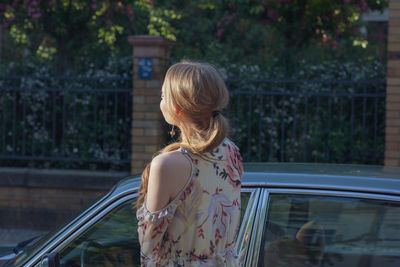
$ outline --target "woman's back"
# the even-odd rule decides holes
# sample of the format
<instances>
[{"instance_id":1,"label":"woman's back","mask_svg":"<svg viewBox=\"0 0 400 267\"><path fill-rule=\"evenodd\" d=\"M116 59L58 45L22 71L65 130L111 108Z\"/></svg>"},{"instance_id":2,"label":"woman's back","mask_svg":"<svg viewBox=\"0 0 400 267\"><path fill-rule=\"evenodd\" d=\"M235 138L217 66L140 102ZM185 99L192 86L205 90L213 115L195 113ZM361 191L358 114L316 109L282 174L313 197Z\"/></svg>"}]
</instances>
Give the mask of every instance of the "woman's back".
<instances>
[{"instance_id":1,"label":"woman's back","mask_svg":"<svg viewBox=\"0 0 400 267\"><path fill-rule=\"evenodd\" d=\"M179 151L188 159L191 165L191 175L182 189L172 201L164 208L153 213L147 210L144 201L137 213L139 221L139 236L142 249L142 262L144 266L237 266L237 257L234 247L239 226L240 210L240 192L242 172L242 163L238 149L229 139L225 139L216 149L201 156L196 155L182 148Z\"/></svg>"}]
</instances>

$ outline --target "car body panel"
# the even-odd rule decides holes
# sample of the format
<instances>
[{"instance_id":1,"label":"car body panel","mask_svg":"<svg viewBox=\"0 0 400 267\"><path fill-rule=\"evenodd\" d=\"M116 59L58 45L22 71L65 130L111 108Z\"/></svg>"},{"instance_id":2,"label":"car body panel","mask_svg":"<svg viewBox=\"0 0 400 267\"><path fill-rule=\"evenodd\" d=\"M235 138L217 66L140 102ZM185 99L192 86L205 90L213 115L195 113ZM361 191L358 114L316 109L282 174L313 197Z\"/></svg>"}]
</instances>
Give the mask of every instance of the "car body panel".
<instances>
[{"instance_id":1,"label":"car body panel","mask_svg":"<svg viewBox=\"0 0 400 267\"><path fill-rule=\"evenodd\" d=\"M244 191L252 192L238 236L238 241L236 245L237 251L245 251L246 266L256 266L259 257L261 240L264 229L263 225L268 211L268 200L269 194L277 192L291 194L312 194L343 196L354 196L371 199L383 199L400 202L400 168L387 168L376 166L338 165L316 164L256 164L245 164L245 172L243 176L242 187ZM36 266L41 259L48 253L58 251L95 222L99 220L115 207L124 201L134 199L137 195L137 190L140 184L140 177L136 176L126 178L117 183L108 193L80 215L60 229L50 234L32 250L27 252L26 257L19 256L14 264L10 261L8 266Z\"/></svg>"}]
</instances>

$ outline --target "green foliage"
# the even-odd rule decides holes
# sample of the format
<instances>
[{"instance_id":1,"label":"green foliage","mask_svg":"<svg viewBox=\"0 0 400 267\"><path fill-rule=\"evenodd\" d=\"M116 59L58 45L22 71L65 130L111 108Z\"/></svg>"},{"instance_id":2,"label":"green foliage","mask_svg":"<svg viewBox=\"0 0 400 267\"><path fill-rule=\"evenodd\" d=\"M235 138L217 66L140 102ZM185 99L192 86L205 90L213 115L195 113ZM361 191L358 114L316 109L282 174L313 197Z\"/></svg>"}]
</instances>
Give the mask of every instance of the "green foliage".
<instances>
[{"instance_id":1,"label":"green foliage","mask_svg":"<svg viewBox=\"0 0 400 267\"><path fill-rule=\"evenodd\" d=\"M148 12L149 15L147 28L150 35L162 36L167 39L175 41L176 37L177 30L171 26L170 21L177 19L180 19L181 16L176 13L172 10L168 10L161 7L156 7L152 2L146 1L138 1L137 4L139 6L144 10Z\"/></svg>"},{"instance_id":2,"label":"green foliage","mask_svg":"<svg viewBox=\"0 0 400 267\"><path fill-rule=\"evenodd\" d=\"M180 17L173 11L154 5L149 1L136 1L124 0L120 1L100 0L82 1L84 0L58 1L51 0L39 1L35 0L22 2L15 0L8 4L0 4L0 26L9 30L9 36L12 41L19 46L21 54L26 54L26 50L42 59L52 60L54 57L58 63L58 72L62 73L81 57L97 58L103 54L108 55L110 50L118 50L115 52L125 55L129 55L131 50L126 38L128 35L149 33L155 35L160 35L172 40L176 40L176 30L169 24ZM19 52L13 47L13 53Z\"/></svg>"},{"instance_id":3,"label":"green foliage","mask_svg":"<svg viewBox=\"0 0 400 267\"><path fill-rule=\"evenodd\" d=\"M314 50L323 50L335 57L344 58L348 61L359 55L375 56L378 50L386 49L371 46L360 32L362 24L361 17L368 9L382 11L387 5L389 1L354 1L332 0L328 1L312 0L305 1L293 0L246 1L242 0L226 1L207 1L191 0L183 4L179 1L162 1L158 3L181 14L180 20L172 22L172 26L178 30L177 37L177 42L172 52L172 56L177 59L188 58L228 64L235 63L265 65L265 63L274 59L298 61L304 57L304 52L310 52L315 55ZM355 56L353 51L357 51Z\"/></svg>"},{"instance_id":4,"label":"green foliage","mask_svg":"<svg viewBox=\"0 0 400 267\"><path fill-rule=\"evenodd\" d=\"M31 88L62 87L58 80L45 82L34 75L71 74L72 68L79 74L97 76L126 73L131 69L126 59L131 57L131 48L125 37L135 34L159 35L176 42L171 53L172 62L185 58L210 62L218 66L225 78L232 93L232 104L228 111L233 127L232 132L247 161L318 161L366 163L381 162L383 153L383 120L378 120L377 124L365 123L374 120L375 110L381 119L384 112L384 101L350 96L366 90L370 92L381 91L385 88L381 83L364 85L363 80L381 80L385 78L384 48L367 42L359 30L363 23L360 17L368 10L383 10L388 4L388 0L189 0L123 0L119 1L101 0L22 1L14 0L0 6L0 19L10 43L1 54L5 62L20 61L28 66L23 72L34 76L24 79L19 86ZM92 95L66 93L62 97L70 102L69 108L90 119L68 123L66 137L70 138L63 151L68 156L80 154L83 158L98 157L123 157L121 147L116 144L92 140L115 140L110 128L103 129L99 126L107 122L115 106L111 100L108 109L95 109L94 105L105 100ZM16 128L22 132L31 129L36 133L28 145L39 154L41 147L50 148L52 135L42 127L40 115L32 115ZM30 104L32 114L39 114L53 97L47 92L27 92L16 97ZM6 75L18 73L20 66L15 62L10 65L0 65L0 71ZM76 88L92 88L105 81L83 83L79 79L67 85ZM12 103L15 96L9 92L1 98L8 103L2 106L7 112L13 109ZM83 164L70 163L69 167L89 167ZM123 119L117 125L119 132L124 132L119 126L128 123ZM93 110L97 110L98 120L93 124ZM96 59L96 66L83 63ZM252 80L266 78L264 83ZM341 83L337 80L354 81L350 83ZM110 70L112 64L118 72ZM379 55L383 64L376 61ZM232 77L244 79L232 81ZM57 68L50 67L56 62ZM324 94L334 94L328 98Z\"/></svg>"},{"instance_id":5,"label":"green foliage","mask_svg":"<svg viewBox=\"0 0 400 267\"><path fill-rule=\"evenodd\" d=\"M186 1L174 0L123 0L119 1L101 0L85 1L81 0L61 1L48 0L42 1L33 0L21 2L14 0L7 4L0 4L0 19L3 26L9 29L11 39L21 46L21 50L27 48L32 54L36 54L39 47L45 43L47 47L55 48L58 64L68 68L68 61L75 57L88 56L95 58L102 54L107 55L110 49L127 56L131 51L125 37L134 34L148 34L164 36L168 39L177 41L172 54L174 58L190 58L215 61L224 56L230 62L259 63L284 54L287 49L294 50L307 47L326 46L337 51L349 50L355 45L364 48L369 45L359 31L362 24L361 15L369 10L382 11L388 4L388 0L331 0L327 1L315 0L217 0L190 0ZM60 71L66 69L60 66Z\"/></svg>"},{"instance_id":6,"label":"green foliage","mask_svg":"<svg viewBox=\"0 0 400 267\"><path fill-rule=\"evenodd\" d=\"M131 99L132 58L118 58L110 56L107 65L100 69L93 64L82 63L79 76L60 77L55 76L54 68L44 62L26 62L23 66L13 63L0 70L6 76L0 77L0 86L2 90L0 96L0 107L2 131L0 131L3 142L0 146L0 153L4 156L19 156L19 160L1 160L0 165L7 166L19 166L63 168L104 169L129 170L131 117ZM24 72L25 76L17 76Z\"/></svg>"},{"instance_id":7,"label":"green foliage","mask_svg":"<svg viewBox=\"0 0 400 267\"><path fill-rule=\"evenodd\" d=\"M228 86L231 91L231 103L226 114L231 119L232 129L232 137L238 144L243 154L245 161L282 161L379 164L383 164L384 141L385 85L384 81L385 73L385 68L380 62L361 59L355 62L344 63L336 60L320 62L299 62L291 77L280 71L286 68L272 67L267 71L257 66L232 66L233 70L222 69L222 73L234 73L233 77L240 76L244 79L228 79ZM261 76L267 79L258 80Z\"/></svg>"}]
</instances>

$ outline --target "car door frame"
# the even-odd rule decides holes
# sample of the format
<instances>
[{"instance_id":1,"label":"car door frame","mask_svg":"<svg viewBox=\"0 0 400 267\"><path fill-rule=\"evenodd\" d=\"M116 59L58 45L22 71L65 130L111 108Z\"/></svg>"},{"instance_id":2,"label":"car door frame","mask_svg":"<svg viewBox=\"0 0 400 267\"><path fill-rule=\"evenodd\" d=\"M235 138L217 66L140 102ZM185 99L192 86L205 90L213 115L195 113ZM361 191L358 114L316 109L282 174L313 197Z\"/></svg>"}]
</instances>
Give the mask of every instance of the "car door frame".
<instances>
[{"instance_id":1,"label":"car door frame","mask_svg":"<svg viewBox=\"0 0 400 267\"><path fill-rule=\"evenodd\" d=\"M96 203L87 211L57 232L51 239L38 250L39 252L35 254L31 257L18 264L20 266L37 266L43 257L52 252L59 251L66 246L75 238L89 228L103 217L106 216L109 211L119 206L129 200L132 200L138 196L138 187L133 187L108 198L109 194L108 194Z\"/></svg>"},{"instance_id":2,"label":"car door frame","mask_svg":"<svg viewBox=\"0 0 400 267\"><path fill-rule=\"evenodd\" d=\"M263 243L265 227L267 219L266 213L267 215L269 208L269 198L270 194L279 194L302 195L317 196L346 197L366 199L379 200L394 201L400 203L400 196L396 194L391 195L386 193L373 193L358 191L352 192L354 191L333 190L325 189L297 188L263 188L259 197L259 202L257 206L258 213L257 211L254 221L255 223L252 228L249 243L249 252L248 250L246 261L244 266L259 266L261 247Z\"/></svg>"},{"instance_id":3,"label":"car door frame","mask_svg":"<svg viewBox=\"0 0 400 267\"><path fill-rule=\"evenodd\" d=\"M111 197L108 194L96 203L88 210L60 230L45 244L40 248L38 253L18 264L21 266L40 266L40 263L43 258L50 253L60 251L71 243L76 238L109 213L109 212L128 201L132 201L139 195L137 194L138 186L121 192ZM250 234L251 232L257 212L257 207L261 193L261 188L250 188L243 186L241 192L251 192L249 200L238 235L238 241L235 247L236 251L243 248L243 240L245 233L245 229L250 228ZM246 253L250 251L248 247Z\"/></svg>"}]
</instances>

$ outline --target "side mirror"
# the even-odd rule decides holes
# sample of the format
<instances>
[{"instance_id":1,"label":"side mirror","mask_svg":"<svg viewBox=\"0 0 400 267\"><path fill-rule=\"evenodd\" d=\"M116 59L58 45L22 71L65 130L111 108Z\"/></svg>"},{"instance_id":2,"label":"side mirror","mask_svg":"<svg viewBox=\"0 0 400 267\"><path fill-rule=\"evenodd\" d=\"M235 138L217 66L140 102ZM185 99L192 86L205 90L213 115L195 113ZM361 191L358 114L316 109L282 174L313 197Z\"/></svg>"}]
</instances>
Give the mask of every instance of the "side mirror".
<instances>
[{"instance_id":1,"label":"side mirror","mask_svg":"<svg viewBox=\"0 0 400 267\"><path fill-rule=\"evenodd\" d=\"M43 267L60 267L60 262L59 253L57 252L47 253L44 257L43 256L40 262L40 266Z\"/></svg>"}]
</instances>

